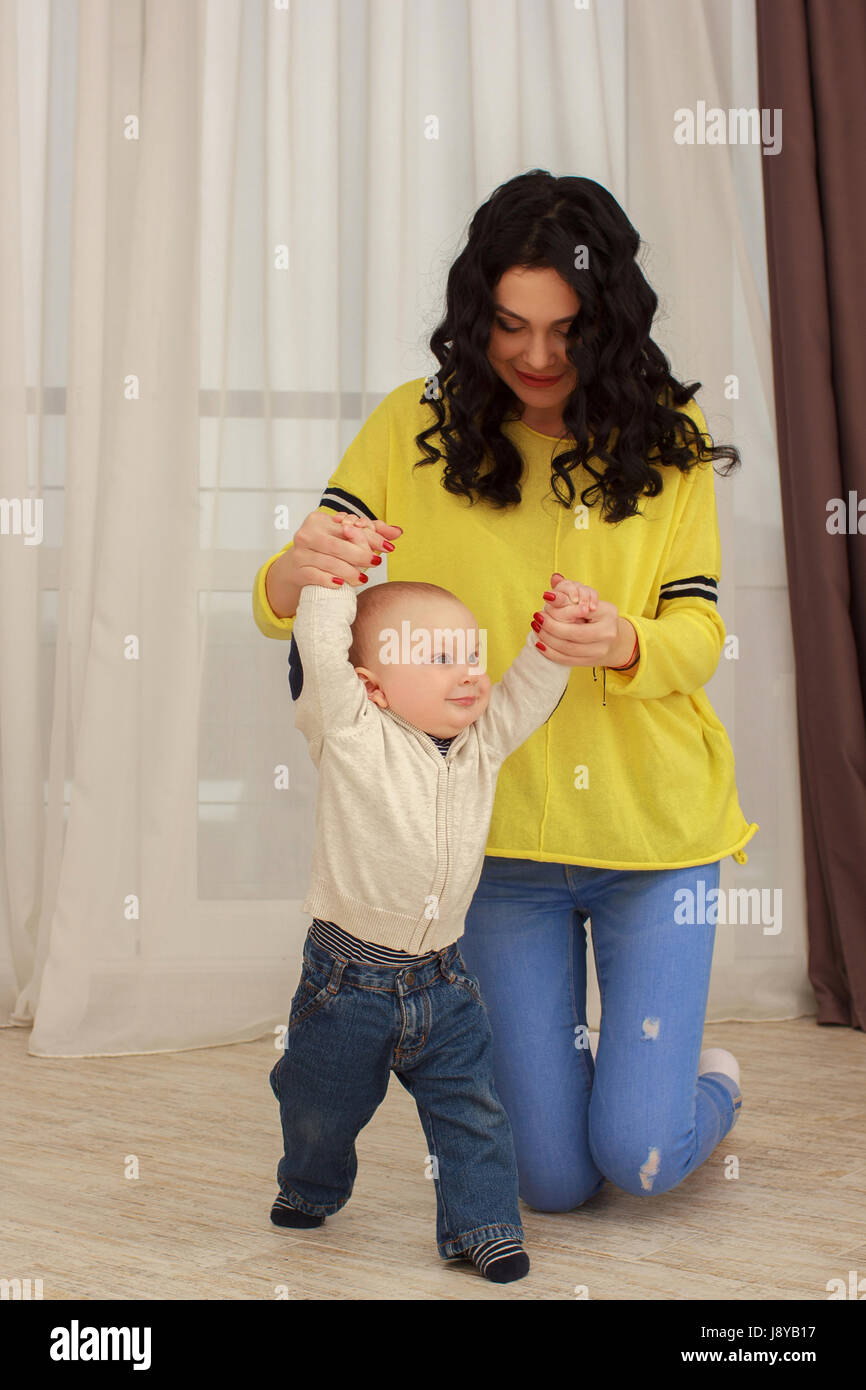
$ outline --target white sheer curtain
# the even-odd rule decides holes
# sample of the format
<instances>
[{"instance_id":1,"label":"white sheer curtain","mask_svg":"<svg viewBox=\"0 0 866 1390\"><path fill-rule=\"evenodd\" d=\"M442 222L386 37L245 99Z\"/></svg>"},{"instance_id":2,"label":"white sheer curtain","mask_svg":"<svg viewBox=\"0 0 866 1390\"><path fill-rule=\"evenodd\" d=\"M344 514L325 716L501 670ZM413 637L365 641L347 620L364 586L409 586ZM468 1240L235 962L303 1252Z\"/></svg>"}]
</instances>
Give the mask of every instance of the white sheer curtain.
<instances>
[{"instance_id":1,"label":"white sheer curtain","mask_svg":"<svg viewBox=\"0 0 866 1390\"><path fill-rule=\"evenodd\" d=\"M717 488L725 553L721 608L740 658L723 662L709 692L735 743L742 808L762 826L744 867L725 862L723 884L783 888L783 931L720 926L709 1017L774 1018L814 1011L806 971L792 658L774 440L759 147L679 146L672 137L676 105L757 106L752 0L662 0L577 7L565 0L292 0L0 0L0 497L4 498L0 562L0 1024L31 1027L33 1055L109 1055L190 1048L259 1037L285 1023L307 921L303 915L316 775L292 722L284 643L265 641L252 622L249 593L256 567L294 532L368 412L392 386L433 367L424 342L440 312L445 275L474 209L499 183L532 166L593 177L613 191L646 241L645 268L663 303L656 333L680 377L699 380L710 430L742 447L744 469ZM42 502L44 533L39 545L21 535L27 500ZM725 380L737 376L740 399L726 399Z\"/></svg>"}]
</instances>

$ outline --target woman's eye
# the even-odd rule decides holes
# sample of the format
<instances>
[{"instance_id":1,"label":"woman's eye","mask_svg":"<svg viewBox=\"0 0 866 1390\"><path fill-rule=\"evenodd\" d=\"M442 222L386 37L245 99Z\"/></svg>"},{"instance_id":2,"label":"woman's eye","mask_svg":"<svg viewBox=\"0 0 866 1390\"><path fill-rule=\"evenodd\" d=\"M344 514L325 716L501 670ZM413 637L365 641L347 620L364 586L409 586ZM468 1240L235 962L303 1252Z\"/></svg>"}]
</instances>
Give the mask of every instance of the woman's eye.
<instances>
[{"instance_id":1,"label":"woman's eye","mask_svg":"<svg viewBox=\"0 0 866 1390\"><path fill-rule=\"evenodd\" d=\"M510 326L497 318L496 323L505 333L515 333L522 330L518 327ZM565 338L568 338L568 330L555 330L558 336Z\"/></svg>"}]
</instances>

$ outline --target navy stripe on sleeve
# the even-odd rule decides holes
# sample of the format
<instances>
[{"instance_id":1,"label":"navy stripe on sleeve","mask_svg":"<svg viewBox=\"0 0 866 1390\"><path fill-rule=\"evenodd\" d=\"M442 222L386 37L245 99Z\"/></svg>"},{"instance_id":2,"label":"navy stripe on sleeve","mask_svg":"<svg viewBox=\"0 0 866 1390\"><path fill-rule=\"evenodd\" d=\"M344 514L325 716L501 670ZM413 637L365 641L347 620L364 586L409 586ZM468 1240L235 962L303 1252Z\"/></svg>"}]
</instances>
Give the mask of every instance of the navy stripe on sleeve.
<instances>
[{"instance_id":1,"label":"navy stripe on sleeve","mask_svg":"<svg viewBox=\"0 0 866 1390\"><path fill-rule=\"evenodd\" d=\"M372 520L376 519L374 512L370 510L362 500L349 492L338 487L330 486L323 493L319 505L323 507L328 507L336 511L346 511Z\"/></svg>"},{"instance_id":2,"label":"navy stripe on sleeve","mask_svg":"<svg viewBox=\"0 0 866 1390\"><path fill-rule=\"evenodd\" d=\"M661 586L660 595L660 600L694 596L703 598L714 603L718 603L718 588L717 581L712 577L701 575L697 575L667 582Z\"/></svg>"}]
</instances>

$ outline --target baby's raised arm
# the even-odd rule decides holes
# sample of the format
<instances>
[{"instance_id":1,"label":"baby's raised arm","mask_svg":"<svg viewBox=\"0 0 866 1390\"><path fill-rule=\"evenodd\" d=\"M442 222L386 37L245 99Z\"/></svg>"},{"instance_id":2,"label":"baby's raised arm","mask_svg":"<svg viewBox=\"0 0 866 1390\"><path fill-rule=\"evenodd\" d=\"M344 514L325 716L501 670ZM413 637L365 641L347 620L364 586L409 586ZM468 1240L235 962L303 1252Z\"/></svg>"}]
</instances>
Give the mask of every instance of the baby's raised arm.
<instances>
[{"instance_id":1,"label":"baby's raised arm","mask_svg":"<svg viewBox=\"0 0 866 1390\"><path fill-rule=\"evenodd\" d=\"M294 623L290 659L290 686L295 708L295 723L313 746L325 736L352 726L371 714L367 693L348 658L352 640L352 625L357 612L356 589L350 585L331 585L305 584L301 591Z\"/></svg>"}]
</instances>

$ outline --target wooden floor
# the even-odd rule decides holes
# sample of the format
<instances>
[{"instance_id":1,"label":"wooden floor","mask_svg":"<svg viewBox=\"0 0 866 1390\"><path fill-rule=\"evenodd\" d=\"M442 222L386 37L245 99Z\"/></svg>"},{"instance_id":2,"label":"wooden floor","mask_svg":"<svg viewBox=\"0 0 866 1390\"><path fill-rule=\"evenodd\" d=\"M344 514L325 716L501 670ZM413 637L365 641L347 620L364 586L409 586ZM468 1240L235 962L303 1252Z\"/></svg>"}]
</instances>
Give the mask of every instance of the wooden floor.
<instances>
[{"instance_id":1,"label":"wooden floor","mask_svg":"<svg viewBox=\"0 0 866 1390\"><path fill-rule=\"evenodd\" d=\"M532 1267L527 1277L509 1286L493 1286L465 1262L446 1265L435 1250L435 1189L424 1176L426 1145L412 1100L393 1076L386 1100L358 1139L359 1171L351 1202L316 1231L277 1230L268 1220L281 1148L277 1105L267 1079L276 1056L272 1040L157 1056L55 1060L28 1056L26 1029L0 1029L0 1278L42 1278L44 1299L175 1299L574 1300L581 1285L594 1300L827 1299L826 1282L866 1268L866 1036L802 1019L791 1022L708 1025L704 1044L729 1047L740 1060L744 1103L738 1124L707 1162L673 1191L643 1200L607 1185L589 1204L566 1214L543 1214L520 1205ZM728 1154L739 1159L739 1178L724 1177ZM130 1154L138 1159L138 1179L123 1176Z\"/></svg>"}]
</instances>

